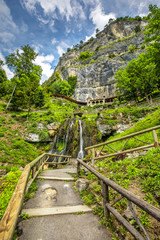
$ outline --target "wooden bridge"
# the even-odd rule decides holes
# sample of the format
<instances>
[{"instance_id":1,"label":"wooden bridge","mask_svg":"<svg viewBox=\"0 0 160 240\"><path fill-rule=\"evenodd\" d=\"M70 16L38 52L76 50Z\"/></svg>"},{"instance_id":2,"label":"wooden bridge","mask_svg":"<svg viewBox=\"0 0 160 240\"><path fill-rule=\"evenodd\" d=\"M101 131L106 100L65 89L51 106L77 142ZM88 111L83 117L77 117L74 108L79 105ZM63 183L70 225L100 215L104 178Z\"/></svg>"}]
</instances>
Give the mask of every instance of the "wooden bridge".
<instances>
[{"instance_id":1,"label":"wooden bridge","mask_svg":"<svg viewBox=\"0 0 160 240\"><path fill-rule=\"evenodd\" d=\"M148 234L136 215L134 208L132 204L133 203L160 222L160 209L157 208L148 203L96 171L94 167L94 160L110 157L151 147L158 147L159 145L156 130L160 128L160 126L156 126L156 127L148 129L103 143L86 148L86 150L92 150L92 157L88 164L83 159L74 159L77 164L77 172L75 168L67 168L43 171L38 175L39 171L44 168L45 165L56 165L57 167L63 163L70 162L71 156L60 155L44 153L36 159L26 166L21 176L8 206L0 224L0 240L11 240L18 221L19 215L21 212L27 213L31 216L41 216L41 218L30 219L23 222L24 231L19 239L48 239L46 240L55 239L72 239L70 240L87 239L92 240L96 239L100 240L102 239L111 240L111 234L103 228L101 230L98 225L98 219L91 213L91 209L83 205L81 201L71 187L71 181L75 180L67 173L75 173L79 176L81 165L97 177L102 188L104 215L107 221L110 219L111 212L125 228L133 235L135 239L141 240L150 239ZM136 136L152 131L154 140L153 144L146 145L133 149L124 150L124 145L121 151L103 156L95 156L95 149L101 147L108 146L110 148L110 143L132 138ZM43 187L43 181L38 182L40 189L51 189L52 196L48 192L48 198L54 199L56 193L53 182L63 181L62 185L58 183L58 191L64 194L59 205L53 205L54 201L50 201L49 205L43 194L42 201L40 201L41 198L37 194L30 206L30 202L27 207L22 207L25 194L31 184L37 177L46 181L52 181L52 183L44 182L45 185L50 184L50 188L47 186ZM126 198L131 212L135 220L144 234L142 234L122 216L117 211L117 210L112 206L123 198ZM109 195L109 188L113 189L120 195L112 202L110 202ZM63 197L67 194L70 199L76 199L74 203L70 203L66 206L62 206L64 203ZM87 212L86 214L74 215L72 214L76 212L77 213ZM54 215L62 214L60 219ZM50 157L57 159L50 162ZM59 162L58 159L63 157L63 161ZM68 187L70 190L67 192ZM64 193L62 190L63 187Z\"/></svg>"},{"instance_id":2,"label":"wooden bridge","mask_svg":"<svg viewBox=\"0 0 160 240\"><path fill-rule=\"evenodd\" d=\"M117 96L111 97L106 97L95 99L88 99L87 102L78 101L69 97L65 96L66 95L57 94L53 94L54 97L58 98L62 98L74 103L75 103L80 106L85 106L85 105L89 106L93 106L103 104L112 105L113 101L116 97Z\"/></svg>"}]
</instances>

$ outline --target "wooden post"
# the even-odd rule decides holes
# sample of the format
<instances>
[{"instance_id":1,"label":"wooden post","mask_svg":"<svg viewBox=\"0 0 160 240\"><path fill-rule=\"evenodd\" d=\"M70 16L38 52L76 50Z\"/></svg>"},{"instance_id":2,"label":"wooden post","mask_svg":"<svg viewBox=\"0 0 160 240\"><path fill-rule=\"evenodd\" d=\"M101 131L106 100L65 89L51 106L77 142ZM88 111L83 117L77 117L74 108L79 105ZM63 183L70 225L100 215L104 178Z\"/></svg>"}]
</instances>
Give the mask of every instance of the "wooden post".
<instances>
[{"instance_id":1,"label":"wooden post","mask_svg":"<svg viewBox=\"0 0 160 240\"><path fill-rule=\"evenodd\" d=\"M157 134L155 130L153 130L152 133L153 133L154 143L155 148L157 148L159 146Z\"/></svg>"},{"instance_id":2,"label":"wooden post","mask_svg":"<svg viewBox=\"0 0 160 240\"><path fill-rule=\"evenodd\" d=\"M104 212L104 216L105 218L109 218L110 217L110 213L106 206L107 203L109 203L109 192L108 185L103 182L102 184L103 198Z\"/></svg>"},{"instance_id":3,"label":"wooden post","mask_svg":"<svg viewBox=\"0 0 160 240\"><path fill-rule=\"evenodd\" d=\"M81 162L77 161L77 174L78 178L80 174L80 163Z\"/></svg>"},{"instance_id":4,"label":"wooden post","mask_svg":"<svg viewBox=\"0 0 160 240\"><path fill-rule=\"evenodd\" d=\"M94 162L95 154L95 149L93 147L92 152L92 166L94 166Z\"/></svg>"}]
</instances>

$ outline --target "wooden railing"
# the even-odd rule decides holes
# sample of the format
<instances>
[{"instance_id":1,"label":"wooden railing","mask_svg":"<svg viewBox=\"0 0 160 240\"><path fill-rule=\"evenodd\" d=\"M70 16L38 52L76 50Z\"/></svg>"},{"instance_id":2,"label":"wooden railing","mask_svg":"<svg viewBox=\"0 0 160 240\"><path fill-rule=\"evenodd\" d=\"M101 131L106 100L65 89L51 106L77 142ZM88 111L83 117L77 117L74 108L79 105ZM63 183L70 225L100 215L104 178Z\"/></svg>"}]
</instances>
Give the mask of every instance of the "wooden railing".
<instances>
[{"instance_id":1,"label":"wooden railing","mask_svg":"<svg viewBox=\"0 0 160 240\"><path fill-rule=\"evenodd\" d=\"M135 220L143 232L147 240L151 240L148 234L136 215L134 208L132 204L133 203L159 221L160 221L160 210L157 208L148 203L142 199L140 199L135 195L119 185L104 176L98 172L92 167L87 164L82 160L81 159L77 159L77 174L79 177L80 171L80 165L82 165L86 168L98 178L101 183L103 200L104 212L104 214L105 218L109 219L110 217L110 213L112 213L123 226L138 240L145 240L145 238L127 221L124 217L119 214L115 208L113 208L113 205L119 201L124 197L127 198L128 205L132 213ZM120 194L120 196L110 203L109 198L109 187L110 187Z\"/></svg>"},{"instance_id":2,"label":"wooden railing","mask_svg":"<svg viewBox=\"0 0 160 240\"><path fill-rule=\"evenodd\" d=\"M0 240L11 240L13 236L15 230L19 215L21 211L25 194L28 189L38 174L40 169L42 169L45 164L53 165L55 164L59 164L62 162L55 162L57 161L52 162L48 162L49 158L52 156L54 159L51 160L57 160L54 158L58 157L62 157L66 159L67 157L68 161L67 162L65 161L61 163L67 163L71 157L71 156L51 154L45 153L44 153L30 163L26 165L17 184L17 185L13 194L6 210L0 223Z\"/></svg>"},{"instance_id":3,"label":"wooden railing","mask_svg":"<svg viewBox=\"0 0 160 240\"><path fill-rule=\"evenodd\" d=\"M157 136L156 129L159 129L160 127L160 125L158 125L158 126L147 129L137 132L134 133L129 135L124 136L120 138L115 139L102 143L88 147L85 148L86 152L87 150L91 150L92 151L92 155L91 159L92 161L92 165L94 165L94 160L107 158L108 157L116 156L132 152L145 149L147 148L156 147L159 145ZM128 142L130 138L134 138L137 141L139 141L146 144L148 145L141 146L139 147L126 150L124 150L125 147ZM149 132L151 132L152 130L154 143L151 143L145 142L137 138L135 138L135 136ZM118 151L109 145L110 144L119 141L125 140L125 139L127 140L123 146L121 150ZM102 152L105 146L106 146L114 151L116 153L113 153L101 156L100 155ZM99 152L98 156L95 156L95 149L102 147L100 151Z\"/></svg>"}]
</instances>

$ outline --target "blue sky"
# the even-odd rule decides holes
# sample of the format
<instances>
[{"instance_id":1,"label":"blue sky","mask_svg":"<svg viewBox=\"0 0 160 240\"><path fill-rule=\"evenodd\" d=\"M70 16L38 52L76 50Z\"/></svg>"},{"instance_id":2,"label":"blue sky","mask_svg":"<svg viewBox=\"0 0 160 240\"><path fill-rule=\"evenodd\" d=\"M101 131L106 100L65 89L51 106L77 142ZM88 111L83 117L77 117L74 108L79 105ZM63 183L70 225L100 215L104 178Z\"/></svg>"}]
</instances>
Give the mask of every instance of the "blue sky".
<instances>
[{"instance_id":1,"label":"blue sky","mask_svg":"<svg viewBox=\"0 0 160 240\"><path fill-rule=\"evenodd\" d=\"M28 44L36 51L40 54L39 55L36 60L37 64L41 65L43 72L41 82L47 80L52 74L59 60L59 57L65 52L67 48L71 47L82 40L85 41L95 34L96 29L102 30L110 18L115 18L123 16L144 16L148 14L148 8L149 4L155 4L160 7L160 0L133 0L135 1L127 0L0 0L0 57L3 61L4 57L18 49L22 46ZM11 78L14 74L4 65L8 78Z\"/></svg>"}]
</instances>

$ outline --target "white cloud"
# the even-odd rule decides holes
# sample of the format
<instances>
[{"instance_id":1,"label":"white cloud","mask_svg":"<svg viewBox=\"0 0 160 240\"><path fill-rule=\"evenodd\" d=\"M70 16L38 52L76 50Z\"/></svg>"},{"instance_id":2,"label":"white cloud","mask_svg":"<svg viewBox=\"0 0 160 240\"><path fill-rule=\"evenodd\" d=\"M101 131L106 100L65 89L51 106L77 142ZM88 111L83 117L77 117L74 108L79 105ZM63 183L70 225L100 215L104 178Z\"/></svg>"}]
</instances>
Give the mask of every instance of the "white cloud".
<instances>
[{"instance_id":1,"label":"white cloud","mask_svg":"<svg viewBox=\"0 0 160 240\"><path fill-rule=\"evenodd\" d=\"M52 63L54 59L54 57L51 53L50 55L45 55L47 56L42 55L38 55L36 59L35 60L35 64L39 65L41 66L43 71L42 74L41 83L42 83L46 80L52 75L54 70L52 68L51 62Z\"/></svg>"},{"instance_id":2,"label":"white cloud","mask_svg":"<svg viewBox=\"0 0 160 240\"><path fill-rule=\"evenodd\" d=\"M65 51L61 46L57 46L57 49L59 56L62 56L63 53L65 53Z\"/></svg>"},{"instance_id":3,"label":"white cloud","mask_svg":"<svg viewBox=\"0 0 160 240\"><path fill-rule=\"evenodd\" d=\"M61 55L66 52L67 48L68 48L72 47L70 46L66 43L65 42L61 42L59 45L58 47L57 45L57 49L59 56L63 56Z\"/></svg>"},{"instance_id":4,"label":"white cloud","mask_svg":"<svg viewBox=\"0 0 160 240\"><path fill-rule=\"evenodd\" d=\"M28 30L28 25L26 23L22 22L21 29L22 32L27 32Z\"/></svg>"},{"instance_id":5,"label":"white cloud","mask_svg":"<svg viewBox=\"0 0 160 240\"><path fill-rule=\"evenodd\" d=\"M19 31L17 27L12 18L10 10L4 1L5 0L0 0L0 40L5 43L8 43L14 40L15 40L15 33L18 33Z\"/></svg>"},{"instance_id":6,"label":"white cloud","mask_svg":"<svg viewBox=\"0 0 160 240\"><path fill-rule=\"evenodd\" d=\"M54 37L51 42L54 46L57 42L57 41Z\"/></svg>"},{"instance_id":7,"label":"white cloud","mask_svg":"<svg viewBox=\"0 0 160 240\"><path fill-rule=\"evenodd\" d=\"M21 2L22 6L26 8L30 13L32 13L36 14L37 18L42 22L45 24L47 23L47 20L42 17L40 11L38 13L38 9L37 6L39 5L43 11L44 18L49 17L49 21L52 19L58 19L56 11L58 10L59 14L60 14L61 18L65 18L64 17L69 21L71 17L78 18L76 17L80 17L80 19L84 19L86 18L82 7L80 3L76 0L33 0L21 0Z\"/></svg>"},{"instance_id":8,"label":"white cloud","mask_svg":"<svg viewBox=\"0 0 160 240\"><path fill-rule=\"evenodd\" d=\"M15 40L15 38L14 34L7 32L0 32L0 40L4 43L9 43L14 40Z\"/></svg>"},{"instance_id":9,"label":"white cloud","mask_svg":"<svg viewBox=\"0 0 160 240\"><path fill-rule=\"evenodd\" d=\"M115 14L113 13L105 14L101 5L102 4L98 4L91 12L89 18L92 19L93 24L100 30L102 30L104 27L108 22L110 18L115 19Z\"/></svg>"},{"instance_id":10,"label":"white cloud","mask_svg":"<svg viewBox=\"0 0 160 240\"><path fill-rule=\"evenodd\" d=\"M4 64L2 68L5 70L8 80L9 79L11 79L14 75L12 71L10 71L10 70L6 64L5 65ZM0 51L0 59L4 61L2 62L5 62L5 59L2 53Z\"/></svg>"}]
</instances>

